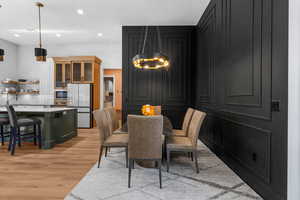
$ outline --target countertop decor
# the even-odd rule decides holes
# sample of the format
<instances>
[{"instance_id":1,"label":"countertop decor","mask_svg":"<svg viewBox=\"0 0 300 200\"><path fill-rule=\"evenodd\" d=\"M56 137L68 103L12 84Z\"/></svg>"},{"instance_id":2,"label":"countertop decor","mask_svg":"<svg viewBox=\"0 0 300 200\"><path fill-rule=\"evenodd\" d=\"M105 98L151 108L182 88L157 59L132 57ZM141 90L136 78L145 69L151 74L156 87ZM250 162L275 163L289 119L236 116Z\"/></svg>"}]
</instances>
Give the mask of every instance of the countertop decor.
<instances>
[{"instance_id":1,"label":"countertop decor","mask_svg":"<svg viewBox=\"0 0 300 200\"><path fill-rule=\"evenodd\" d=\"M6 80L1 81L0 94L13 94L20 95L31 94L35 95L40 93L40 91L39 87L40 81L38 80L31 80L31 81L23 79L25 81L18 81L10 79L6 79Z\"/></svg>"}]
</instances>

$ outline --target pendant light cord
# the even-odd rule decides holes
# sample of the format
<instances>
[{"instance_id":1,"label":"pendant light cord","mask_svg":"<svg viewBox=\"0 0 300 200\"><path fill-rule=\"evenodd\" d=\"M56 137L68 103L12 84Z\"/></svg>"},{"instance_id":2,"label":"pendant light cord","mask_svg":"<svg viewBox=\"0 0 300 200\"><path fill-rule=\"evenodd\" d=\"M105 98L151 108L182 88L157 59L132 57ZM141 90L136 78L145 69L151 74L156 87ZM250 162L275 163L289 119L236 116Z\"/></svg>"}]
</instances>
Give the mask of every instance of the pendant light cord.
<instances>
[{"instance_id":1,"label":"pendant light cord","mask_svg":"<svg viewBox=\"0 0 300 200\"><path fill-rule=\"evenodd\" d=\"M39 12L39 41L40 39L39 43L41 49L42 47L42 42L41 29L41 19L40 6L38 6Z\"/></svg>"},{"instance_id":2,"label":"pendant light cord","mask_svg":"<svg viewBox=\"0 0 300 200\"><path fill-rule=\"evenodd\" d=\"M162 50L162 44L160 31L159 26L156 27L157 31L158 42L159 48L159 49L160 54Z\"/></svg>"},{"instance_id":3,"label":"pendant light cord","mask_svg":"<svg viewBox=\"0 0 300 200\"><path fill-rule=\"evenodd\" d=\"M144 39L142 51L142 54L144 54L145 46L147 41L148 31L148 26L146 26Z\"/></svg>"}]
</instances>

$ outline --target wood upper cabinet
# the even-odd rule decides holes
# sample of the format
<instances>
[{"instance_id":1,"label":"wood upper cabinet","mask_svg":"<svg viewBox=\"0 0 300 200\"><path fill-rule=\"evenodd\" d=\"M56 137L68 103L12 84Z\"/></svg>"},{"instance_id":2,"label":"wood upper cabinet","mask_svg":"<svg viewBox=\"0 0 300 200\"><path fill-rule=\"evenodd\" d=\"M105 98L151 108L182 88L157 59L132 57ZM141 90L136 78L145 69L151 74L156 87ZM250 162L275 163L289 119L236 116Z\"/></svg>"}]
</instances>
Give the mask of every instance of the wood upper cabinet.
<instances>
[{"instance_id":1,"label":"wood upper cabinet","mask_svg":"<svg viewBox=\"0 0 300 200\"><path fill-rule=\"evenodd\" d=\"M100 78L97 76L100 76L100 72L99 67L100 69L101 60L98 58L94 56L75 56L71 57L55 57L53 58L55 62L55 77L55 81L54 79L56 89L61 88L66 88L68 83L94 83Z\"/></svg>"},{"instance_id":2,"label":"wood upper cabinet","mask_svg":"<svg viewBox=\"0 0 300 200\"><path fill-rule=\"evenodd\" d=\"M71 66L71 62L56 62L55 65L54 71L55 75L54 84L55 84L55 88L62 88L66 87L68 83L71 83L72 79L71 75L72 71Z\"/></svg>"},{"instance_id":3,"label":"wood upper cabinet","mask_svg":"<svg viewBox=\"0 0 300 200\"><path fill-rule=\"evenodd\" d=\"M73 83L93 83L94 81L94 63L93 63L89 61L75 61L72 63L73 77Z\"/></svg>"}]
</instances>

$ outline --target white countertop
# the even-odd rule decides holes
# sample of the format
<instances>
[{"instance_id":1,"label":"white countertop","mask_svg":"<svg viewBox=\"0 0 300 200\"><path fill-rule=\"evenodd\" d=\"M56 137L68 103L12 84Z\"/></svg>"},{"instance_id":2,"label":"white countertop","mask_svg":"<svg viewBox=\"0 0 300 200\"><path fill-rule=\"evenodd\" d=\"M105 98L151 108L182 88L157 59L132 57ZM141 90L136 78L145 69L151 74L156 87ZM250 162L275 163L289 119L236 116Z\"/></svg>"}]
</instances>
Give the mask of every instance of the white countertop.
<instances>
[{"instance_id":1,"label":"white countertop","mask_svg":"<svg viewBox=\"0 0 300 200\"><path fill-rule=\"evenodd\" d=\"M44 113L55 112L59 112L71 110L74 110L74 108L60 107L54 107L38 106L14 106L15 111L18 112L39 112ZM7 111L5 107L4 106L0 106L0 112L5 112Z\"/></svg>"}]
</instances>

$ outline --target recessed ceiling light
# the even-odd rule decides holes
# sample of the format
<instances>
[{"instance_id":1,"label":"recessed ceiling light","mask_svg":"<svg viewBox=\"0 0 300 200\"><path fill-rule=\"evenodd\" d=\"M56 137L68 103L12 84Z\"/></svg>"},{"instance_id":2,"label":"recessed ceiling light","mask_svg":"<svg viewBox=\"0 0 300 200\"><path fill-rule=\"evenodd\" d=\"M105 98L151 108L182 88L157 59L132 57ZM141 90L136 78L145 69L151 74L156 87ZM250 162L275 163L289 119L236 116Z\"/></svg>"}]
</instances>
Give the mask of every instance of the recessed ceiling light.
<instances>
[{"instance_id":1,"label":"recessed ceiling light","mask_svg":"<svg viewBox=\"0 0 300 200\"><path fill-rule=\"evenodd\" d=\"M18 34L14 34L15 37L20 37L20 35Z\"/></svg>"},{"instance_id":2,"label":"recessed ceiling light","mask_svg":"<svg viewBox=\"0 0 300 200\"><path fill-rule=\"evenodd\" d=\"M77 9L77 13L80 15L83 15L84 13L83 9Z\"/></svg>"},{"instance_id":3,"label":"recessed ceiling light","mask_svg":"<svg viewBox=\"0 0 300 200\"><path fill-rule=\"evenodd\" d=\"M33 28L26 28L28 29L24 29L28 32L35 32L37 30Z\"/></svg>"},{"instance_id":4,"label":"recessed ceiling light","mask_svg":"<svg viewBox=\"0 0 300 200\"><path fill-rule=\"evenodd\" d=\"M56 36L57 37L61 37L61 34L57 33Z\"/></svg>"},{"instance_id":5,"label":"recessed ceiling light","mask_svg":"<svg viewBox=\"0 0 300 200\"><path fill-rule=\"evenodd\" d=\"M98 37L102 37L104 35L102 33L98 33L97 35Z\"/></svg>"}]
</instances>

